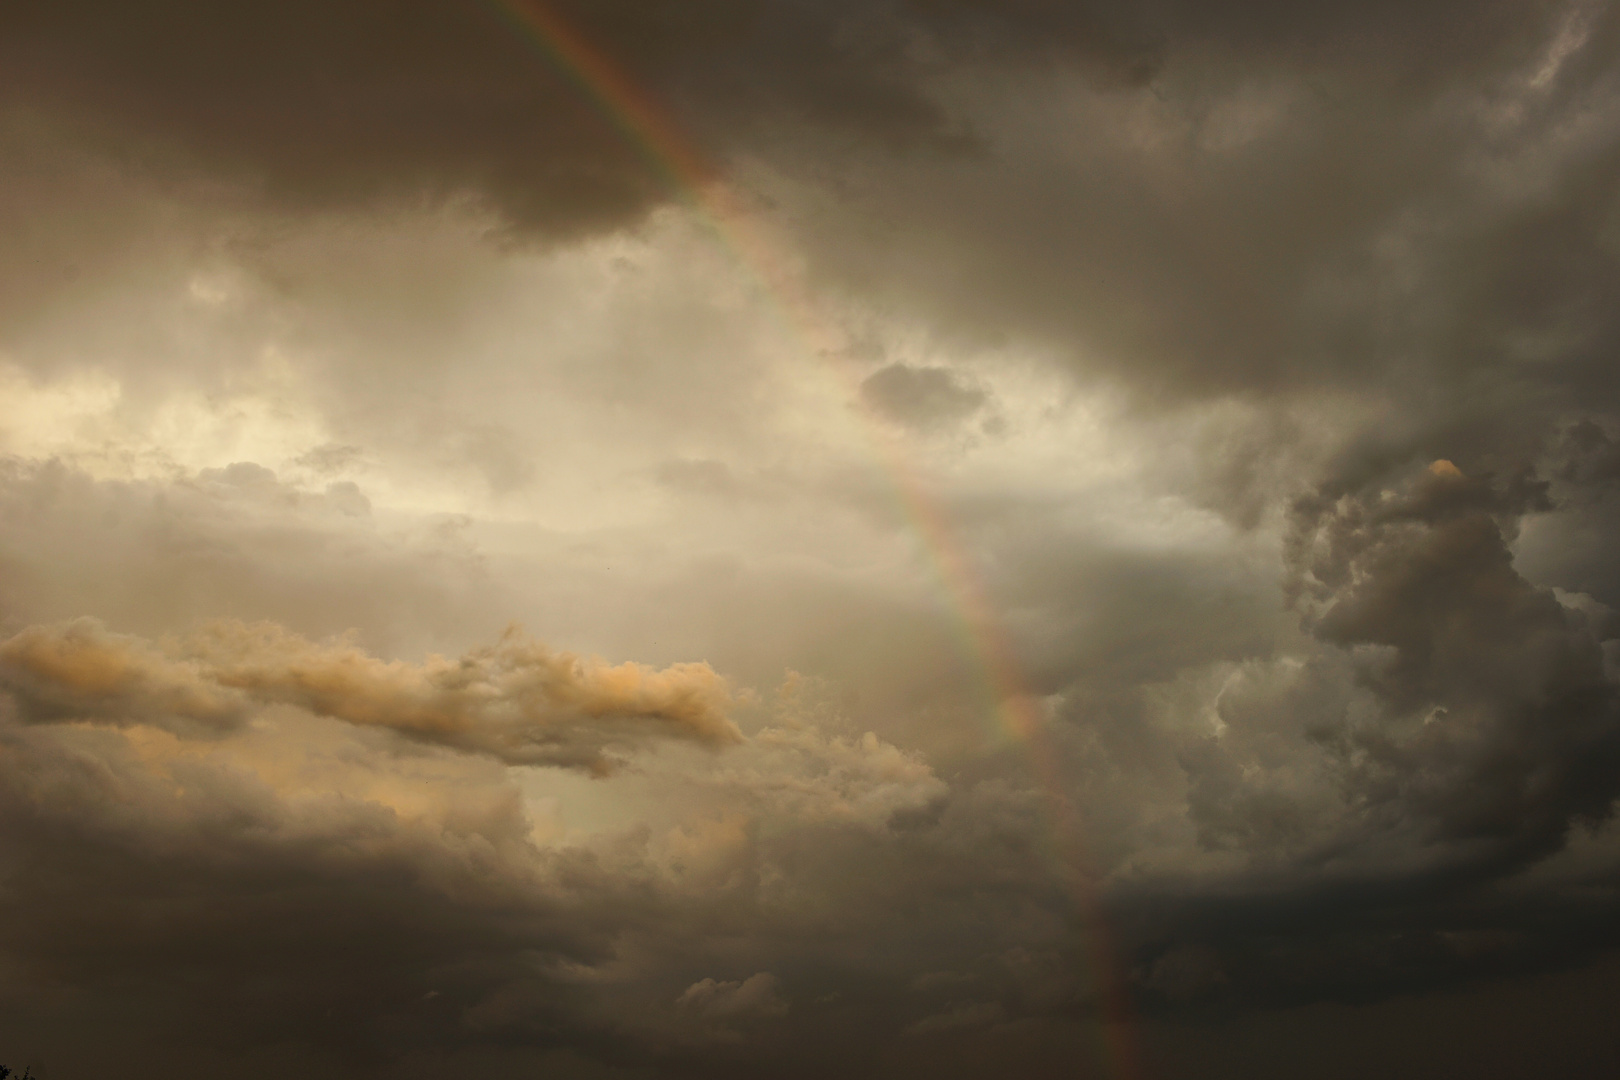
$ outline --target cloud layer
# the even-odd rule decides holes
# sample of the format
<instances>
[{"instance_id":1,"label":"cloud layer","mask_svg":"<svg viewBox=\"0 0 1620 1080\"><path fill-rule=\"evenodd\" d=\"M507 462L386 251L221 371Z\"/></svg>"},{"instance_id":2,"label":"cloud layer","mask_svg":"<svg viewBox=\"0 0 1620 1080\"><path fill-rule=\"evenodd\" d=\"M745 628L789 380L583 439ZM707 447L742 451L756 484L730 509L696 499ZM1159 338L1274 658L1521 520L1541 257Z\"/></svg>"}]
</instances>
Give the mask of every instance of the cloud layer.
<instances>
[{"instance_id":1,"label":"cloud layer","mask_svg":"<svg viewBox=\"0 0 1620 1080\"><path fill-rule=\"evenodd\" d=\"M1612 366L1620 335L1620 15L1611 3L1108 3L800 0L198 3L17 2L0 17L0 1061L44 1076L616 1077L1612 1076L1620 798L1620 398ZM668 156L677 142L737 217L721 223Z\"/></svg>"}]
</instances>

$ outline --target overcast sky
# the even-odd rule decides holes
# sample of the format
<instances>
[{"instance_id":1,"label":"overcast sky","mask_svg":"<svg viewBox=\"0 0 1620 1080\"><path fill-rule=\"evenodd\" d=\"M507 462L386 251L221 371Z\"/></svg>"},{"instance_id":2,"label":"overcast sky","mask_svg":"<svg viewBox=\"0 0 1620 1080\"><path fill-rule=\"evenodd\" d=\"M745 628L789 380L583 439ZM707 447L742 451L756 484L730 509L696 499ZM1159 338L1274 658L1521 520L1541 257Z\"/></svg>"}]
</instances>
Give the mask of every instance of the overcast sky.
<instances>
[{"instance_id":1,"label":"overcast sky","mask_svg":"<svg viewBox=\"0 0 1620 1080\"><path fill-rule=\"evenodd\" d=\"M878 1078L1610 1077L1620 1071L1620 327L1620 11L1604 0L684 0L9 0L0 7L0 1062L47 1080Z\"/></svg>"}]
</instances>

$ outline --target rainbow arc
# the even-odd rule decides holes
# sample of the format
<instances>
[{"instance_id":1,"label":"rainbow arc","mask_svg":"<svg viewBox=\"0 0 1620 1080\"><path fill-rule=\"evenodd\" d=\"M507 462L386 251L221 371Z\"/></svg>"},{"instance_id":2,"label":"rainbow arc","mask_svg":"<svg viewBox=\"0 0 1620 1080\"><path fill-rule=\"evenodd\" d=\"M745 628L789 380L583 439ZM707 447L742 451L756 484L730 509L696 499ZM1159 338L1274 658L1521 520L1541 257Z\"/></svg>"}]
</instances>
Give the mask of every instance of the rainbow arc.
<instances>
[{"instance_id":1,"label":"rainbow arc","mask_svg":"<svg viewBox=\"0 0 1620 1080\"><path fill-rule=\"evenodd\" d=\"M1010 638L966 550L956 538L941 505L922 482L902 443L879 418L868 413L867 433L882 472L890 479L898 502L926 552L961 630L966 656L981 677L993 718L1027 750L1032 774L1046 797L1055 859L1077 910L1098 982L1105 1068L1120 1080L1137 1080L1144 1075L1134 1035L1134 1016L1123 970L1113 955L1100 900L1094 887L1079 814L1061 779L1057 751L1041 701L1032 694ZM650 95L550 5L534 0L491 0L505 19L534 44L697 214L742 268L753 276L808 354L848 387L858 409L860 373L851 366L839 335L831 330L793 267L746 205Z\"/></svg>"}]
</instances>

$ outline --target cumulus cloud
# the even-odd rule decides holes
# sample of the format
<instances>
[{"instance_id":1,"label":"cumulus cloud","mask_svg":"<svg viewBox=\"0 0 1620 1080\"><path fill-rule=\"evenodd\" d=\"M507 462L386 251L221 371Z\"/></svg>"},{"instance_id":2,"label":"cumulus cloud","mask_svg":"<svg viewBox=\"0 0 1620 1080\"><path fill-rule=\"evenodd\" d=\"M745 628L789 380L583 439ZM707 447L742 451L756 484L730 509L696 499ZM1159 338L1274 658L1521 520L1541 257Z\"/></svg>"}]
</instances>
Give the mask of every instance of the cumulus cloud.
<instances>
[{"instance_id":1,"label":"cumulus cloud","mask_svg":"<svg viewBox=\"0 0 1620 1080\"><path fill-rule=\"evenodd\" d=\"M1540 484L1467 476L1450 461L1439 460L1401 488L1302 506L1301 587L1316 637L1352 652L1360 679L1386 708L1372 722L1351 720L1314 732L1344 755L1357 801L1370 819L1424 827L1427 840L1471 845L1473 859L1514 861L1541 856L1561 845L1573 820L1606 817L1620 791L1612 780L1620 753L1620 701L1600 645L1614 627L1561 603L1550 589L1533 586L1514 570L1507 539L1525 511L1547 506Z\"/></svg>"},{"instance_id":2,"label":"cumulus cloud","mask_svg":"<svg viewBox=\"0 0 1620 1080\"><path fill-rule=\"evenodd\" d=\"M742 736L725 712L733 699L726 682L706 664L680 664L661 670L555 653L512 628L496 643L453 660L435 656L418 665L382 660L345 641L315 643L272 624L219 623L191 637L154 644L108 631L91 619L26 629L0 644L0 678L21 704L24 719L94 719L125 723L222 725L241 722L250 707L285 703L356 725L385 728L410 739L492 756L511 764L561 765L605 772L611 767L608 749L644 738L668 737L715 745L738 742Z\"/></svg>"}]
</instances>

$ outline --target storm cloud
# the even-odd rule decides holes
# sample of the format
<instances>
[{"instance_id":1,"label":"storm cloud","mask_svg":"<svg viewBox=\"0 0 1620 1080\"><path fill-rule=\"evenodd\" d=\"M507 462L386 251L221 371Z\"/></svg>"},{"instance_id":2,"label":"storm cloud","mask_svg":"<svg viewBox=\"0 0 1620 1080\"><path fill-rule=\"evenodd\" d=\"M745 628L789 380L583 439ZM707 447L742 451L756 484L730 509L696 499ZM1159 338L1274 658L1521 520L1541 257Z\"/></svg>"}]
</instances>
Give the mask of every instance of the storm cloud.
<instances>
[{"instance_id":1,"label":"storm cloud","mask_svg":"<svg viewBox=\"0 0 1620 1080\"><path fill-rule=\"evenodd\" d=\"M1609 2L1181 3L511 0L238 4L21 1L0 12L0 1057L47 1080L108 1076L986 1077L1611 1076L1620 1058L1612 1023L1620 890L1620 379L1620 15Z\"/></svg>"}]
</instances>

